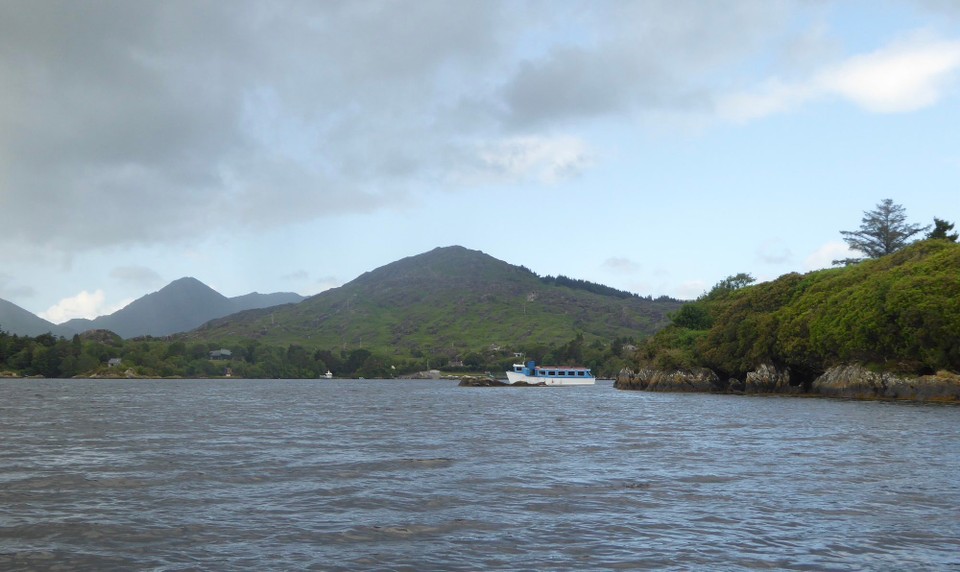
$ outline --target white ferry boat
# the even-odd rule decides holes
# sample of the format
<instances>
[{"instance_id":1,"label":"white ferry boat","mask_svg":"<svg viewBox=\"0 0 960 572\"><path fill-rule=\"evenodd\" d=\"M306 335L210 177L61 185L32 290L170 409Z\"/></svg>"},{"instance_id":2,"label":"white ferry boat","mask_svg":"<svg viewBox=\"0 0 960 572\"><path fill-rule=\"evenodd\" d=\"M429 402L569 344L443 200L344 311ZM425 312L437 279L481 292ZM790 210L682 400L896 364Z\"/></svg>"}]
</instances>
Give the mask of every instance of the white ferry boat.
<instances>
[{"instance_id":1,"label":"white ferry boat","mask_svg":"<svg viewBox=\"0 0 960 572\"><path fill-rule=\"evenodd\" d=\"M534 385L560 386L581 385L594 385L596 380L589 368L581 367L555 366L537 366L534 361L530 361L525 364L513 364L513 369L506 372L508 380L511 384L522 382Z\"/></svg>"}]
</instances>

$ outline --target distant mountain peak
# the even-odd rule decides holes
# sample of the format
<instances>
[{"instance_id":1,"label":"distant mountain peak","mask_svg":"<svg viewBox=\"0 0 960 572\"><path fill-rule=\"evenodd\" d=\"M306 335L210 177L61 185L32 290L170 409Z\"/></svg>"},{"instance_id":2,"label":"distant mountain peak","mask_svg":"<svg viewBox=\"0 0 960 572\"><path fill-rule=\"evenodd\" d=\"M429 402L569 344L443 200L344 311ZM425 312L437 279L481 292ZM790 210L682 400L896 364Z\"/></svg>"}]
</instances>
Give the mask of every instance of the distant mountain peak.
<instances>
[{"instance_id":1,"label":"distant mountain peak","mask_svg":"<svg viewBox=\"0 0 960 572\"><path fill-rule=\"evenodd\" d=\"M282 293L264 294L253 293L233 298L228 298L196 278L188 276L174 280L159 290L143 296L114 313L91 320L75 320L67 323L76 330L101 329L110 330L125 338L148 335L161 336L188 331L198 327L208 321L242 311L298 302L304 298L294 293Z\"/></svg>"},{"instance_id":2,"label":"distant mountain peak","mask_svg":"<svg viewBox=\"0 0 960 572\"><path fill-rule=\"evenodd\" d=\"M216 292L214 289L196 278L192 277L182 277L171 282L162 288L161 291L171 289L202 289Z\"/></svg>"}]
</instances>

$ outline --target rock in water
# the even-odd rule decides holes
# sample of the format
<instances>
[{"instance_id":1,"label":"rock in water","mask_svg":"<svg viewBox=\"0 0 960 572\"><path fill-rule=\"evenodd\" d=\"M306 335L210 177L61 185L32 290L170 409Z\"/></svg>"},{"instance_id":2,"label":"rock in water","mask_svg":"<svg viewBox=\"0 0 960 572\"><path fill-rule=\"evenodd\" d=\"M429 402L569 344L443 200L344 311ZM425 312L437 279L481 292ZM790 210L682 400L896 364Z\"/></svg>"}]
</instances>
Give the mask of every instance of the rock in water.
<instances>
[{"instance_id":1,"label":"rock in water","mask_svg":"<svg viewBox=\"0 0 960 572\"><path fill-rule=\"evenodd\" d=\"M464 387L486 387L505 386L509 384L491 377L483 376L465 376L460 379L459 386Z\"/></svg>"}]
</instances>

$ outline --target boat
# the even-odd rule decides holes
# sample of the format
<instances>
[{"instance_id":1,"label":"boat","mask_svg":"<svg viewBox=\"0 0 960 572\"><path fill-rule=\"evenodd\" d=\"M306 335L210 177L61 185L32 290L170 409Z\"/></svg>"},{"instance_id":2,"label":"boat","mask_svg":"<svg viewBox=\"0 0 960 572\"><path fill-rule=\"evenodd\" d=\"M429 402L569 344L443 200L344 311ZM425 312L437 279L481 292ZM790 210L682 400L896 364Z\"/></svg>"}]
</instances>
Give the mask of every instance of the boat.
<instances>
[{"instance_id":1,"label":"boat","mask_svg":"<svg viewBox=\"0 0 960 572\"><path fill-rule=\"evenodd\" d=\"M521 382L532 385L558 386L591 385L595 384L596 379L589 368L583 367L559 366L537 366L534 361L530 361L525 364L513 364L513 369L506 372L509 383L514 384Z\"/></svg>"},{"instance_id":2,"label":"boat","mask_svg":"<svg viewBox=\"0 0 960 572\"><path fill-rule=\"evenodd\" d=\"M333 375L331 371L329 370L327 370L323 377L326 379L332 379Z\"/></svg>"}]
</instances>

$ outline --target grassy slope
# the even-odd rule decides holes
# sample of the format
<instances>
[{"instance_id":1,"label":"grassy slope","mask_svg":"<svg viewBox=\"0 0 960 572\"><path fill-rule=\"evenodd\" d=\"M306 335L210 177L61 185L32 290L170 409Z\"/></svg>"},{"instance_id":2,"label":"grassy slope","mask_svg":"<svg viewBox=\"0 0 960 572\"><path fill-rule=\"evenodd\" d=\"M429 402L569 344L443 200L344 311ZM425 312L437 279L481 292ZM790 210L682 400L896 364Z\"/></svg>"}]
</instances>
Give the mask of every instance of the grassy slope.
<instances>
[{"instance_id":1,"label":"grassy slope","mask_svg":"<svg viewBox=\"0 0 960 572\"><path fill-rule=\"evenodd\" d=\"M652 301L639 298L618 298L543 283L536 274L463 247L447 247L404 259L365 274L348 284L320 294L297 304L269 310L246 312L215 321L194 332L188 337L227 343L249 338L277 344L299 343L322 349L353 349L359 346L388 354L411 355L417 352L447 352L452 354L483 350L492 345L518 349L525 345L547 345L567 342L579 332L587 339L639 338L651 334L667 322L666 314L678 307L677 301Z\"/></svg>"}]
</instances>

